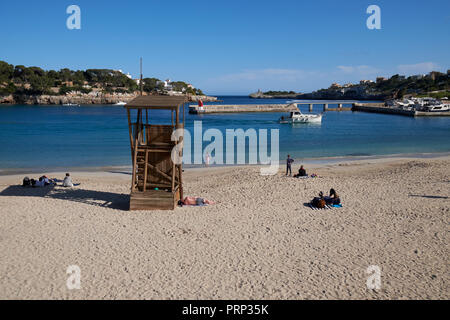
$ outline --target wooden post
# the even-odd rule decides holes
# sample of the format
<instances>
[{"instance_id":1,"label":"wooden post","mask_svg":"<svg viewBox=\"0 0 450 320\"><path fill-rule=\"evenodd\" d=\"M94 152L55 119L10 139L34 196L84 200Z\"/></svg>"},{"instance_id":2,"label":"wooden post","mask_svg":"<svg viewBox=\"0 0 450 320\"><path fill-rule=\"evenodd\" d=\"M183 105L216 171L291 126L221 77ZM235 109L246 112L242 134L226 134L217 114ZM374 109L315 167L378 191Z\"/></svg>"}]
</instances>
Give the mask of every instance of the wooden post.
<instances>
[{"instance_id":1,"label":"wooden post","mask_svg":"<svg viewBox=\"0 0 450 320\"><path fill-rule=\"evenodd\" d=\"M137 113L137 119L135 136L134 143L134 150L133 163L132 182L132 191L136 190L135 189L136 180L137 160L138 148L141 130L140 132L140 123L141 109L139 109Z\"/></svg>"},{"instance_id":2,"label":"wooden post","mask_svg":"<svg viewBox=\"0 0 450 320\"><path fill-rule=\"evenodd\" d=\"M131 150L131 154L132 160L133 162L134 148L133 144L132 127L131 120L130 111L131 110L127 109L128 122L129 132L130 144Z\"/></svg>"},{"instance_id":3,"label":"wooden post","mask_svg":"<svg viewBox=\"0 0 450 320\"><path fill-rule=\"evenodd\" d=\"M324 112L328 110L328 104L324 104L323 112L324 110Z\"/></svg>"},{"instance_id":4,"label":"wooden post","mask_svg":"<svg viewBox=\"0 0 450 320\"><path fill-rule=\"evenodd\" d=\"M145 155L144 172L144 179L143 190L145 193L146 189L147 180L148 164L148 150L145 150Z\"/></svg>"},{"instance_id":5,"label":"wooden post","mask_svg":"<svg viewBox=\"0 0 450 320\"><path fill-rule=\"evenodd\" d=\"M180 164L179 167L179 182L180 196L180 200L183 200L183 190L182 173L182 164Z\"/></svg>"},{"instance_id":6,"label":"wooden post","mask_svg":"<svg viewBox=\"0 0 450 320\"><path fill-rule=\"evenodd\" d=\"M313 112L313 104L309 104L309 112Z\"/></svg>"}]
</instances>

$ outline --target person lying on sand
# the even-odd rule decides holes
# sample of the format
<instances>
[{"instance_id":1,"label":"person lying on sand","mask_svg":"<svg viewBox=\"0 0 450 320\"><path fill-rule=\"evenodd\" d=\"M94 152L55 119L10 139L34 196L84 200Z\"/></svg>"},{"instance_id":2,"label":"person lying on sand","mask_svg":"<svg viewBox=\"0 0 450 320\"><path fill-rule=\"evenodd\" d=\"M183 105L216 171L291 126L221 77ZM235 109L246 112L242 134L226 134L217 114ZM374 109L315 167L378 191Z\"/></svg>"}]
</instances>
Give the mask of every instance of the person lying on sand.
<instances>
[{"instance_id":1,"label":"person lying on sand","mask_svg":"<svg viewBox=\"0 0 450 320\"><path fill-rule=\"evenodd\" d=\"M214 202L208 200L200 197L185 197L184 200L180 200L179 203L181 205L191 205L198 206L205 205L214 204Z\"/></svg>"},{"instance_id":2,"label":"person lying on sand","mask_svg":"<svg viewBox=\"0 0 450 320\"><path fill-rule=\"evenodd\" d=\"M52 180L48 178L48 177L44 175L39 178L39 180L37 180L31 179L31 183L32 187L42 187L51 185L55 185L56 183Z\"/></svg>"}]
</instances>

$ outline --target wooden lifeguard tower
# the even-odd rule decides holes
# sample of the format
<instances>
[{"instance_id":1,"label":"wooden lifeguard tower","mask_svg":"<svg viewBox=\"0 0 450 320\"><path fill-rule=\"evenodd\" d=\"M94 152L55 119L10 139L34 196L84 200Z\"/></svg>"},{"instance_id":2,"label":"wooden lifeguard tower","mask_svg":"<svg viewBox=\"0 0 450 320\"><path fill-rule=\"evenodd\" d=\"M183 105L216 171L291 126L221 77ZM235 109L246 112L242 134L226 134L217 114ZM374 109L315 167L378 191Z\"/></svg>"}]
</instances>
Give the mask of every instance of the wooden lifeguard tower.
<instances>
[{"instance_id":1,"label":"wooden lifeguard tower","mask_svg":"<svg viewBox=\"0 0 450 320\"><path fill-rule=\"evenodd\" d=\"M187 98L178 96L139 96L125 105L127 111L128 119L132 164L133 162L130 202L130 210L173 210L178 202L183 196L182 173L182 164L176 164L172 159L172 150L182 141L172 141L172 134L175 130L184 128L184 105ZM150 124L149 120L152 115L153 110L169 110L171 114L171 124ZM179 156L182 157L182 149L178 145ZM162 114L157 114L159 120ZM132 118L137 120L132 123Z\"/></svg>"}]
</instances>

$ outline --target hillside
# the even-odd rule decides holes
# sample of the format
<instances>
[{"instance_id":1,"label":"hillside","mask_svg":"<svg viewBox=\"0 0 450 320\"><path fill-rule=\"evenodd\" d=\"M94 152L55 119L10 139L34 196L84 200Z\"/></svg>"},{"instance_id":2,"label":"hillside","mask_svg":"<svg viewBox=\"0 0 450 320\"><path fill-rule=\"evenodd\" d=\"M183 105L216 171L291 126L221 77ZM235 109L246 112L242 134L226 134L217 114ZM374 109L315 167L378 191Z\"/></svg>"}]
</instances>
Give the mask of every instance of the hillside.
<instances>
[{"instance_id":1,"label":"hillside","mask_svg":"<svg viewBox=\"0 0 450 320\"><path fill-rule=\"evenodd\" d=\"M309 93L298 93L281 91L275 92L274 91L264 92L259 91L250 95L251 98L276 98L299 99L343 99L374 100L399 99L405 96L430 96L438 98L450 97L450 80L449 73L432 72L427 75L422 75L406 77L399 75L395 75L388 79L378 77L376 82L367 81L363 81L359 84L349 84L342 86L334 83L329 89L322 89Z\"/></svg>"},{"instance_id":2,"label":"hillside","mask_svg":"<svg viewBox=\"0 0 450 320\"><path fill-rule=\"evenodd\" d=\"M83 104L94 104L113 103L130 100L139 93L139 80L133 79L119 70L103 69L72 70L65 68L58 71L52 70L44 70L39 67L26 67L22 65L12 65L0 60L0 103L50 104L74 103ZM142 88L145 94L185 94L189 96L203 95L202 91L183 81L162 81L156 78L144 78Z\"/></svg>"}]
</instances>

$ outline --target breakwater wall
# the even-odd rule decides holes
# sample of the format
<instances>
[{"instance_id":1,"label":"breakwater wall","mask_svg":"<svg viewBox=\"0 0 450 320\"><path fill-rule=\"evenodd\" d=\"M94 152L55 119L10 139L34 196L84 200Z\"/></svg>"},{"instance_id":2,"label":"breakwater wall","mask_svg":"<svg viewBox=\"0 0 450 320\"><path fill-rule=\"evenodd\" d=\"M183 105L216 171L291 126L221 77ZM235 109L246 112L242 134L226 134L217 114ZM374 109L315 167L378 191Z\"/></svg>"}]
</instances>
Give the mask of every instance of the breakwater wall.
<instances>
[{"instance_id":1,"label":"breakwater wall","mask_svg":"<svg viewBox=\"0 0 450 320\"><path fill-rule=\"evenodd\" d=\"M450 116L450 112L429 112L409 110L405 110L397 108L394 108L386 106L382 103L354 103L351 111L358 111L376 113L393 114L409 116L415 117L416 116L436 117L437 116Z\"/></svg>"},{"instance_id":2,"label":"breakwater wall","mask_svg":"<svg viewBox=\"0 0 450 320\"><path fill-rule=\"evenodd\" d=\"M251 112L285 112L298 111L296 104L261 104L239 105L206 105L202 107L195 105L189 105L189 113L195 114L212 113L228 113Z\"/></svg>"}]
</instances>

